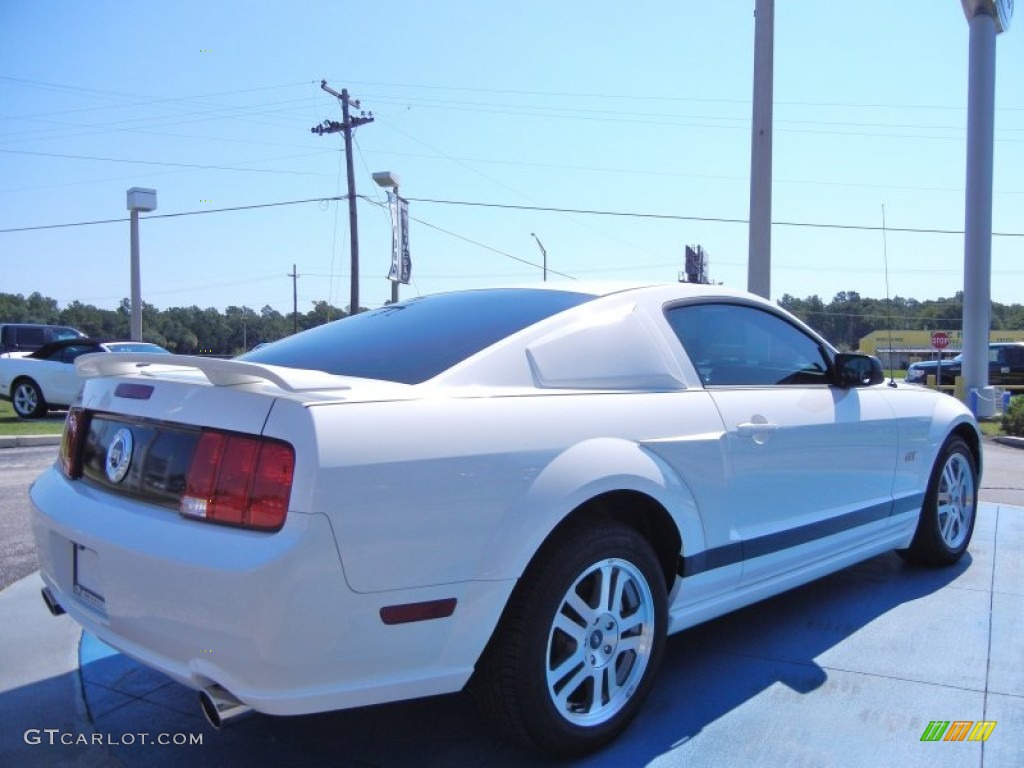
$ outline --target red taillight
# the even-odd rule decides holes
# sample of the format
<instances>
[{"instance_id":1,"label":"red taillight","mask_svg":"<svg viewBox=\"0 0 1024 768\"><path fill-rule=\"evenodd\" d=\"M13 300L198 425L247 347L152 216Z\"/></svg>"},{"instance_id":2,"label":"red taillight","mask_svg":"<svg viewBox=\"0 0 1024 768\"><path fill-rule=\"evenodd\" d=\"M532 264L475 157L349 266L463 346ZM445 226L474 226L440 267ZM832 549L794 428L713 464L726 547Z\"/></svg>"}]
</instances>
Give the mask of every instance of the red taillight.
<instances>
[{"instance_id":1,"label":"red taillight","mask_svg":"<svg viewBox=\"0 0 1024 768\"><path fill-rule=\"evenodd\" d=\"M264 530L277 530L283 525L287 513L294 468L294 451L290 445L275 440L204 430L195 449L187 475L185 494L181 497L180 514L220 523Z\"/></svg>"},{"instance_id":2,"label":"red taillight","mask_svg":"<svg viewBox=\"0 0 1024 768\"><path fill-rule=\"evenodd\" d=\"M74 407L69 410L64 425L59 454L59 462L63 474L69 478L74 479L80 478L82 473L81 460L81 441L85 431L85 414L82 408Z\"/></svg>"}]
</instances>

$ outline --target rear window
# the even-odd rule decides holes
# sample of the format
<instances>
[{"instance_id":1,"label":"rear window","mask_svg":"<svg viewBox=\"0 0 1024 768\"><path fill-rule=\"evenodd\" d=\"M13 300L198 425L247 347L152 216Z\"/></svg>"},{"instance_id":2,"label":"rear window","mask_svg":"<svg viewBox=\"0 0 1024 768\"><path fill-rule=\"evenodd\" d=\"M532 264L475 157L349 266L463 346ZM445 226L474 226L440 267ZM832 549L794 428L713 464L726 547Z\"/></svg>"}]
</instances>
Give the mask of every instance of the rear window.
<instances>
[{"instance_id":1,"label":"rear window","mask_svg":"<svg viewBox=\"0 0 1024 768\"><path fill-rule=\"evenodd\" d=\"M428 380L498 341L544 319L593 299L593 295L573 292L532 289L503 289L459 292L417 298L336 321L298 334L242 355L240 360L294 368L320 370L328 373L414 384Z\"/></svg>"}]
</instances>

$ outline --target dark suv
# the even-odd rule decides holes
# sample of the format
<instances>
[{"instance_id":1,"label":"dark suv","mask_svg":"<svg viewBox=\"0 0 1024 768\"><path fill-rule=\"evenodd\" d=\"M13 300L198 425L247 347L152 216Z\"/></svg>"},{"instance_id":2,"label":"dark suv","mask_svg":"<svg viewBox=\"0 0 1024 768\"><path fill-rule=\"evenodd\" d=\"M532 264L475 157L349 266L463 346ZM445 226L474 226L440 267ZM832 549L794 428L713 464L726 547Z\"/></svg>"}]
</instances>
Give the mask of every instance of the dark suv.
<instances>
[{"instance_id":1,"label":"dark suv","mask_svg":"<svg viewBox=\"0 0 1024 768\"><path fill-rule=\"evenodd\" d=\"M989 344L989 383L993 385L1024 385L1024 342L1011 342ZM926 361L911 364L908 369L905 381L912 383L926 383L927 376L937 376L937 361ZM943 361L941 367L941 384L951 385L962 372L962 353L951 360Z\"/></svg>"},{"instance_id":2,"label":"dark suv","mask_svg":"<svg viewBox=\"0 0 1024 768\"><path fill-rule=\"evenodd\" d=\"M0 353L19 352L32 352L53 341L86 337L81 331L70 327L25 323L0 324Z\"/></svg>"}]
</instances>

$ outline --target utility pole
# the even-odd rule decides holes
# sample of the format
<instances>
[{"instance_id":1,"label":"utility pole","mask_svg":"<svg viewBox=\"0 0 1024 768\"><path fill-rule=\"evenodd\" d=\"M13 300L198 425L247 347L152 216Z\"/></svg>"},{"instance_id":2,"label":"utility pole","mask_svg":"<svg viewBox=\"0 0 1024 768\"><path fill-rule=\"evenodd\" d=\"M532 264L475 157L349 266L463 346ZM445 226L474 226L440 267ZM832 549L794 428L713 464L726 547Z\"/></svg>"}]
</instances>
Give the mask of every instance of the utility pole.
<instances>
[{"instance_id":1,"label":"utility pole","mask_svg":"<svg viewBox=\"0 0 1024 768\"><path fill-rule=\"evenodd\" d=\"M287 275L292 278L293 282L293 334L298 333L297 306L297 280L298 276L296 265L293 263L293 271Z\"/></svg>"},{"instance_id":2,"label":"utility pole","mask_svg":"<svg viewBox=\"0 0 1024 768\"><path fill-rule=\"evenodd\" d=\"M352 133L356 127L373 122L372 113L361 112L359 117L351 117L349 111L350 105L359 110L361 103L357 100L350 100L348 90L343 88L340 94L328 86L325 80L321 80L321 88L341 101L343 118L342 122L326 120L321 124L310 129L312 133L321 134L343 132L345 147L350 229L351 279L350 315L358 314L359 310L359 267L358 234L355 185L352 145Z\"/></svg>"},{"instance_id":3,"label":"utility pole","mask_svg":"<svg viewBox=\"0 0 1024 768\"><path fill-rule=\"evenodd\" d=\"M547 254L546 250L541 242L535 233L531 233L531 236L535 239L540 250L542 254L543 262L543 281L547 282Z\"/></svg>"},{"instance_id":4,"label":"utility pole","mask_svg":"<svg viewBox=\"0 0 1024 768\"><path fill-rule=\"evenodd\" d=\"M771 259L772 148L774 15L774 0L756 0L755 21L753 105L752 112L749 237L748 256L748 291L770 299Z\"/></svg>"}]
</instances>

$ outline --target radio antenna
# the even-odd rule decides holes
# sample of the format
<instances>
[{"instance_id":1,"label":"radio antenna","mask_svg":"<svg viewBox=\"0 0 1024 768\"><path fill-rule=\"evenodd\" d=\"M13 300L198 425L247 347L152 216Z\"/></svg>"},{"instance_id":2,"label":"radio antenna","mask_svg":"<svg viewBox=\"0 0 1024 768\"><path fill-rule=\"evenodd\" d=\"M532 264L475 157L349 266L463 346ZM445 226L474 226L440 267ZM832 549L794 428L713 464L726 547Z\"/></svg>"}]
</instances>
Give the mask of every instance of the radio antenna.
<instances>
[{"instance_id":1,"label":"radio antenna","mask_svg":"<svg viewBox=\"0 0 1024 768\"><path fill-rule=\"evenodd\" d=\"M892 303L890 295L887 250L887 234L885 214L885 205L881 204L882 224L883 246L883 257L885 277L888 331L889 349L888 361L890 372L890 379L888 384L891 388L897 386L894 376L894 369L892 329Z\"/></svg>"}]
</instances>

